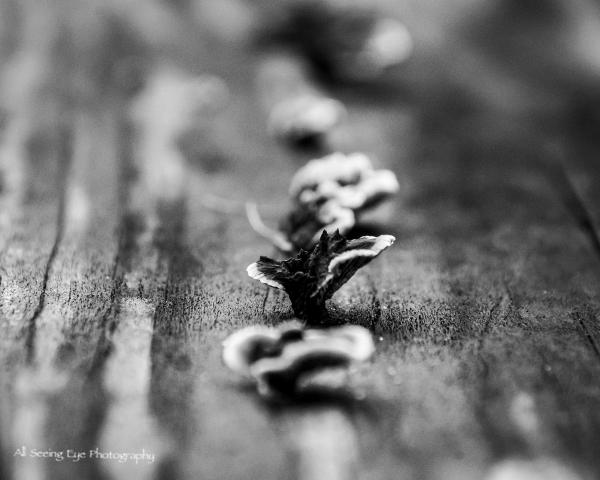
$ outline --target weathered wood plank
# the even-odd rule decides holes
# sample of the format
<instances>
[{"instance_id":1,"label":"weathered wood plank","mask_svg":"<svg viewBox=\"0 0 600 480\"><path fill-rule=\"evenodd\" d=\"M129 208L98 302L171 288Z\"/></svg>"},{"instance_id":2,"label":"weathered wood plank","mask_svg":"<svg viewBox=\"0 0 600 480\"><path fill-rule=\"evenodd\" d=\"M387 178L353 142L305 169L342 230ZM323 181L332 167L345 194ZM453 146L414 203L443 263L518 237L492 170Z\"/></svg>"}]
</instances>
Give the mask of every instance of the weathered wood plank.
<instances>
[{"instance_id":1,"label":"weathered wood plank","mask_svg":"<svg viewBox=\"0 0 600 480\"><path fill-rule=\"evenodd\" d=\"M69 136L65 124L66 111L59 98L54 95L55 80L46 66L51 59L52 38L45 29L34 31L44 13L43 9L22 18L15 3L7 2L3 6L3 60L0 76L2 80L0 103L3 114L0 145L0 164L2 179L0 206L1 227L0 240L0 321L1 335L0 356L2 392L0 406L2 476L12 476L13 424L15 407L18 403L18 371L33 354L32 339L35 325L46 302L49 272L55 258L62 232L61 227L64 215L64 202L63 189L69 154ZM38 413L32 409L32 419ZM14 37L20 31L20 40ZM29 478L35 478L33 469Z\"/></svg>"},{"instance_id":2,"label":"weathered wood plank","mask_svg":"<svg viewBox=\"0 0 600 480\"><path fill-rule=\"evenodd\" d=\"M309 394L293 403L267 404L220 365L220 343L232 330L254 323L275 324L292 316L288 299L247 279L244 267L272 248L249 228L242 208L246 200L258 200L271 224L284 213L289 177L307 155L288 151L267 136L263 94L255 82L263 56L250 46L204 38L190 20L194 2L171 9L155 3L137 19L135 2L103 17L89 44L69 49L68 58L91 51L97 60L69 67L84 78L95 77L90 93L76 88L71 154L57 129L34 134L10 121L2 143L13 163L7 170L18 175L17 156L45 158L24 176L30 196L20 186L2 190L2 305L2 383L11 394L2 396L2 431L2 447L45 442L53 449L149 450L157 456L153 464L14 462L16 478L370 478L482 478L506 468L567 469L577 478L593 478L600 469L597 458L600 427L598 328L600 265L593 243L596 204L591 164L560 172L555 161L554 139L567 121L559 108L542 108L547 92L528 98L536 84L495 63L477 63L481 52L457 51L451 62L416 63L401 82L412 98L392 89L390 102L379 92L331 87L349 105L349 121L329 146L343 151L366 150L399 175L403 190L398 201L369 217L361 232L393 233L398 241L386 256L364 269L333 298L349 320L371 328L379 342L374 362L349 373L349 388ZM220 164L191 157L168 135L158 147L144 120L125 129L123 99L96 95L112 91L116 78L99 73L119 59L109 49L137 52L127 35L121 44L110 40L125 25L134 26L157 58L173 52L188 70L222 74L231 91L231 105L212 125L210 154L223 159ZM73 39L95 23L83 6L68 30ZM183 28L150 40L151 17ZM485 72L488 85L481 91L470 75ZM584 137L561 146L595 149ZM588 228L573 209L573 194L586 214ZM510 92L481 102L489 91ZM134 184L128 177L133 162L138 173ZM146 111L148 122L166 112ZM526 117L530 107L544 122ZM68 155L72 168L59 167ZM184 37L190 31L201 46ZM213 200L227 196L224 208ZM23 148L32 137L35 148ZM497 99L511 98L508 107Z\"/></svg>"},{"instance_id":3,"label":"weathered wood plank","mask_svg":"<svg viewBox=\"0 0 600 480\"><path fill-rule=\"evenodd\" d=\"M62 195L62 178L64 174L64 159L67 155L66 139L61 131L39 130L29 118L19 118L10 123L2 147L9 165L19 164L18 168L27 170L23 177L13 184L7 184L2 196L4 223L2 232L6 234L1 256L0 317L2 321L2 343L0 351L1 375L3 388L1 420L3 436L2 445L12 446L11 430L9 426L15 403L13 391L16 379L16 371L32 354L32 339L34 326L46 302L49 271L54 260L61 233L60 226L63 214Z\"/></svg>"},{"instance_id":4,"label":"weathered wood plank","mask_svg":"<svg viewBox=\"0 0 600 480\"><path fill-rule=\"evenodd\" d=\"M482 135L465 114L469 126L462 126L454 115L432 131L425 110L418 125L423 147L395 167L401 176L411 180L395 228L400 243L385 267L370 266L381 273L380 284L391 285L381 301L385 312L377 329L392 332L406 343L394 346L380 358L381 366L392 365L402 384L412 378L420 387L410 384L413 394L399 393L409 420L420 426L401 438L408 444L424 442L416 451L429 451L428 462L435 465L435 451L467 456L467 464L484 466L489 459L528 453L532 456L549 455L582 460L581 474L596 468L593 451L597 404L594 384L568 380L575 369L588 379L598 376L598 364L587 340L582 337L571 315L585 304L597 305L598 262L584 232L578 229L552 177L553 164L547 164L544 138L538 143L521 143L517 134L512 141L499 130ZM529 418L539 418L539 426L529 431L510 415L523 398L537 410ZM562 380L545 383L538 380L548 368ZM557 403L572 416L567 429ZM487 448L468 445L481 434ZM574 420L585 408L586 425ZM422 404L433 404L432 411L422 414ZM531 140L538 135L534 130L522 134ZM586 436L586 442L577 441L575 431ZM444 432L450 433L447 442L438 443ZM463 416L458 424L447 423ZM453 388L443 382L450 377ZM432 389L441 394L436 401ZM433 372L425 377L423 369Z\"/></svg>"},{"instance_id":5,"label":"weathered wood plank","mask_svg":"<svg viewBox=\"0 0 600 480\"><path fill-rule=\"evenodd\" d=\"M107 355L106 335L111 330L120 281L119 264L120 181L118 127L114 109L109 106L96 112L87 112L76 116L73 137L72 163L66 187L65 210L60 242L48 274L45 301L32 326L32 359L19 373L16 409L14 413L13 436L15 443L42 449L41 443L52 445L51 449L62 450L78 445L84 449L93 448L105 407L106 395L97 379L97 374ZM51 478L59 478L82 467L84 475L91 475L96 465L92 463L54 462L40 463L39 459L18 459L15 465L16 478L23 478L34 465L49 473ZM31 410L40 412L36 421L30 421Z\"/></svg>"}]
</instances>

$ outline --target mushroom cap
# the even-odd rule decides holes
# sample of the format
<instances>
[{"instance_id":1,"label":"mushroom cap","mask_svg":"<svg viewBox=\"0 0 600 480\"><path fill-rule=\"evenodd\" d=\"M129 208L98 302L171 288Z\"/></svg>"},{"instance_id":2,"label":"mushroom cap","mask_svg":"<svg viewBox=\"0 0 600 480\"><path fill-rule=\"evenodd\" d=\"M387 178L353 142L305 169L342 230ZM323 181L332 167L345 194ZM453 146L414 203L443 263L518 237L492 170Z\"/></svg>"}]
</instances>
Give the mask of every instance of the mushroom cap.
<instances>
[{"instance_id":1,"label":"mushroom cap","mask_svg":"<svg viewBox=\"0 0 600 480\"><path fill-rule=\"evenodd\" d=\"M343 234L350 232L355 225L361 213L375 206L388 197L397 193L400 187L394 171L383 169L375 170L369 158L364 153L355 153L347 155L338 152L319 159L311 160L293 176L290 186L290 193L296 201L295 207L281 224L281 228L286 234L289 241L297 248L310 248L318 241L323 231L333 231L338 230Z\"/></svg>"},{"instance_id":2,"label":"mushroom cap","mask_svg":"<svg viewBox=\"0 0 600 480\"><path fill-rule=\"evenodd\" d=\"M341 267L345 263L358 258L373 258L379 255L382 251L386 249L394 243L395 237L391 235L382 235L377 237L371 236L363 236L358 239L350 241L348 250L345 251L331 260L328 266L328 270L331 274Z\"/></svg>"},{"instance_id":3,"label":"mushroom cap","mask_svg":"<svg viewBox=\"0 0 600 480\"><path fill-rule=\"evenodd\" d=\"M274 329L262 326L255 325L238 330L229 336L223 343L222 359L226 366L235 372L244 375L249 375L251 364L272 348L277 342L280 336L279 332Z\"/></svg>"},{"instance_id":4,"label":"mushroom cap","mask_svg":"<svg viewBox=\"0 0 600 480\"><path fill-rule=\"evenodd\" d=\"M285 287L280 283L272 278L269 277L268 273L261 271L257 262L248 265L246 270L249 276L254 279L258 280L262 283L281 290L285 290Z\"/></svg>"},{"instance_id":5,"label":"mushroom cap","mask_svg":"<svg viewBox=\"0 0 600 480\"><path fill-rule=\"evenodd\" d=\"M355 184L341 184L338 182L330 179L322 182L313 189L305 189L297 197L300 204L307 205L316 205L325 202L334 202L340 207L358 210L369 207L386 197L396 194L399 190L399 184L395 174L389 170L382 169L380 170L368 170L360 173L359 177Z\"/></svg>"},{"instance_id":6,"label":"mushroom cap","mask_svg":"<svg viewBox=\"0 0 600 480\"><path fill-rule=\"evenodd\" d=\"M355 226L356 222L355 214L352 209L340 206L337 202L329 201L322 206L317 213L317 218L324 226L313 235L312 242L317 242L325 230L326 231L338 231L342 234L346 234L348 232Z\"/></svg>"},{"instance_id":7,"label":"mushroom cap","mask_svg":"<svg viewBox=\"0 0 600 480\"><path fill-rule=\"evenodd\" d=\"M337 152L318 159L314 159L310 161L303 167L298 170L291 180L289 192L293 197L297 197L304 189L314 189L320 184L329 180L334 181L340 184L352 184L357 182L361 173L372 169L372 165L368 156L362 153L355 153L347 155Z\"/></svg>"},{"instance_id":8,"label":"mushroom cap","mask_svg":"<svg viewBox=\"0 0 600 480\"><path fill-rule=\"evenodd\" d=\"M279 328L259 326L253 326L239 330L228 337L223 343L223 358L225 365L236 373L256 380L260 393L268 395L277 394L293 394L296 390L299 382L303 377L325 369L346 367L353 363L366 361L373 355L375 348L371 333L361 326L347 326L321 330L305 330L294 327Z\"/></svg>"},{"instance_id":9,"label":"mushroom cap","mask_svg":"<svg viewBox=\"0 0 600 480\"><path fill-rule=\"evenodd\" d=\"M309 251L302 250L295 256L283 261L278 261L261 256L258 262L250 265L247 269L249 276L272 287L284 290L289 296L296 315L310 322L316 322L321 320L313 317L324 312L326 301L363 266L370 262L395 241L392 235L364 236L357 239L348 240L337 232L331 235L324 231L316 245Z\"/></svg>"},{"instance_id":10,"label":"mushroom cap","mask_svg":"<svg viewBox=\"0 0 600 480\"><path fill-rule=\"evenodd\" d=\"M286 345L279 356L261 359L251 366L251 375L257 379L260 393L268 395L281 393L288 394L293 393L302 377L324 369L346 367L355 362L362 362L368 360L375 351L373 340L369 331L359 326L348 326L326 330L306 330L303 340Z\"/></svg>"}]
</instances>

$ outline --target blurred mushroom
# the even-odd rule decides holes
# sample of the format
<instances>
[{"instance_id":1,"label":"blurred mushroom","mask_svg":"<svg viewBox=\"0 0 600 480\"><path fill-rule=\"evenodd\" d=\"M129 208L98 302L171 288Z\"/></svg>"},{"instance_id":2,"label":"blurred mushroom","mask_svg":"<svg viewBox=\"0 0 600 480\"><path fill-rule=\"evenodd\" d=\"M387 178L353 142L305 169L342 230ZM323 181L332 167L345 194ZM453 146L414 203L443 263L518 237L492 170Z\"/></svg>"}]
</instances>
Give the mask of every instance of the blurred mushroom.
<instances>
[{"instance_id":1,"label":"blurred mushroom","mask_svg":"<svg viewBox=\"0 0 600 480\"><path fill-rule=\"evenodd\" d=\"M317 207L309 208L295 208L280 224L286 238L291 248L283 251L292 252L299 249L311 249L319 239L323 231L339 231L345 234L355 226L356 218L352 209L339 206L335 201L331 201Z\"/></svg>"},{"instance_id":2,"label":"blurred mushroom","mask_svg":"<svg viewBox=\"0 0 600 480\"><path fill-rule=\"evenodd\" d=\"M293 176L290 187L290 193L295 201L295 207L281 223L280 227L294 246L306 249L311 248L324 230L331 231L339 230L343 234L347 234L355 225L361 213L398 192L399 185L394 173L389 170L375 170L366 154L358 153L349 154L335 153L322 158L310 161Z\"/></svg>"},{"instance_id":3,"label":"blurred mushroom","mask_svg":"<svg viewBox=\"0 0 600 480\"><path fill-rule=\"evenodd\" d=\"M347 155L337 152L321 158L309 161L305 166L298 170L291 180L289 192L293 197L299 197L303 190L313 189L323 182L334 181L340 184L347 184L356 183L359 179L362 171L363 172L373 168L369 159L365 154L359 153L355 153Z\"/></svg>"},{"instance_id":4,"label":"blurred mushroom","mask_svg":"<svg viewBox=\"0 0 600 480\"><path fill-rule=\"evenodd\" d=\"M365 236L349 241L337 231L331 236L324 230L319 241L311 251L301 250L299 254L285 261L278 261L261 256L259 261L248 266L247 271L250 277L277 289L284 290L290 298L295 315L311 324L321 324L327 321L325 302L363 266L370 262L395 241L392 235Z\"/></svg>"},{"instance_id":5,"label":"blurred mushroom","mask_svg":"<svg viewBox=\"0 0 600 480\"><path fill-rule=\"evenodd\" d=\"M268 128L270 134L295 146L317 146L325 141L327 136L341 121L347 112L342 103L327 96L314 82L310 69L302 59L285 51L270 51L261 59L256 78L257 92L264 109L268 115Z\"/></svg>"},{"instance_id":6,"label":"blurred mushroom","mask_svg":"<svg viewBox=\"0 0 600 480\"><path fill-rule=\"evenodd\" d=\"M389 170L375 170L368 156L362 153L355 153L347 155L337 152L322 158L310 161L293 176L290 187L290 194L296 198L301 204L311 204L333 199L341 206L354 209L360 209L371 205L399 191L399 185L394 173Z\"/></svg>"},{"instance_id":7,"label":"blurred mushroom","mask_svg":"<svg viewBox=\"0 0 600 480\"><path fill-rule=\"evenodd\" d=\"M282 100L275 104L269 115L268 126L269 132L273 135L294 144L301 144L318 142L339 123L345 114L346 110L341 102L327 97L316 95L299 95Z\"/></svg>"},{"instance_id":8,"label":"blurred mushroom","mask_svg":"<svg viewBox=\"0 0 600 480\"><path fill-rule=\"evenodd\" d=\"M259 359L268 356L277 351L277 346L280 336L276 329L260 326L252 326L237 331L228 337L223 343L223 360L226 366L236 373L243 375L250 375L250 365Z\"/></svg>"},{"instance_id":9,"label":"blurred mushroom","mask_svg":"<svg viewBox=\"0 0 600 480\"><path fill-rule=\"evenodd\" d=\"M306 330L295 328L278 329L259 326L253 326L239 330L226 339L223 344L223 361L233 371L256 379L260 393L267 396L280 395L293 395L298 389L299 384L303 379L324 369L346 367L355 362L363 362L369 359L374 351L374 344L370 332L359 326L348 326L324 330Z\"/></svg>"}]
</instances>

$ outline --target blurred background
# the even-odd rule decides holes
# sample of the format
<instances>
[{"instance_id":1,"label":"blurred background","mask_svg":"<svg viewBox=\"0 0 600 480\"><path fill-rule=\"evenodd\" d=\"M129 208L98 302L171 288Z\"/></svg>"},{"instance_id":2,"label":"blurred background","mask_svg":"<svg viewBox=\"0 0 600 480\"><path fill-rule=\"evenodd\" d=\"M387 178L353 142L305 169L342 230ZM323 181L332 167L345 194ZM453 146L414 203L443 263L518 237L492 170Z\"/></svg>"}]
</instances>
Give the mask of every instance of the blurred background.
<instances>
[{"instance_id":1,"label":"blurred background","mask_svg":"<svg viewBox=\"0 0 600 480\"><path fill-rule=\"evenodd\" d=\"M315 1L288 0L279 2L230 0L218 1L59 1L41 5L36 2L4 0L1 7L1 47L4 119L25 97L54 95L68 103L96 101L113 88L131 96L142 87L155 65L165 63L196 75L227 70L227 64L253 60L258 56L284 52L310 82L335 91L353 85L385 98L436 105L439 111L494 109L498 114L553 119L563 116L594 115L600 62L598 6L594 1L527 0L518 2L508 0L486 1L469 0L435 1ZM410 39L389 37L387 49L392 51L389 70L359 58L374 31L373 23L382 18L399 20L406 26ZM279 81L286 82L286 74L281 72Z\"/></svg>"},{"instance_id":2,"label":"blurred background","mask_svg":"<svg viewBox=\"0 0 600 480\"><path fill-rule=\"evenodd\" d=\"M373 104L395 104L398 112L417 119L417 135L430 128L439 128L451 135L477 135L488 138L510 137L509 142L529 143L530 136L543 137L546 147L589 144L597 130L598 78L600 70L600 19L597 2L589 0L392 1L288 0L279 2L230 0L180 1L57 1L49 3L5 0L0 7L1 116L4 129L18 115L31 117L33 130L46 121L65 121L77 109L117 97L127 110L132 102L138 125L164 114L163 125L154 126L166 140L174 137L188 160L204 155L210 169L227 160L214 151L215 125L230 99L246 94L250 84L261 105L262 123L269 124L269 114L281 100L305 95L345 100L357 98ZM367 149L351 143L352 134L325 126L327 150ZM19 177L18 168L4 167L4 183Z\"/></svg>"}]
</instances>

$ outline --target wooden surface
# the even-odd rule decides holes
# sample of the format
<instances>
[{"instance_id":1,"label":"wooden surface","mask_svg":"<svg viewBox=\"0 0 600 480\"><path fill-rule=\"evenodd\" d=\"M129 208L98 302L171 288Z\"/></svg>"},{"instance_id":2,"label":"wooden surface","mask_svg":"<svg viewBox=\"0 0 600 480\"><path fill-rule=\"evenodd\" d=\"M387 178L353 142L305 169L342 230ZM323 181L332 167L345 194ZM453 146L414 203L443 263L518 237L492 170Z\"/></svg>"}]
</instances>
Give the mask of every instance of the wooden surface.
<instances>
[{"instance_id":1,"label":"wooden surface","mask_svg":"<svg viewBox=\"0 0 600 480\"><path fill-rule=\"evenodd\" d=\"M383 83L371 87L321 86L307 76L299 57L255 46L221 27L209 7L190 2L7 2L0 7L2 88L0 224L0 411L1 479L161 479L595 479L600 475L600 192L597 95L588 88L600 70L581 53L586 68L578 77L562 79L560 61L550 54L554 44L536 44L547 68L535 69L513 44L500 53L489 47L486 32L504 45L505 10L477 11L466 28L460 16L479 2L407 2L400 12L415 36L417 48L412 62ZM249 228L243 202L255 200L267 222L273 225L286 210L290 175L308 159L332 150L368 152L398 175L402 193L382 215L363 228L363 233L394 234L397 243L377 261L360 271L333 299L350 321L372 329L378 347L373 362L352 371L345 386L285 403L266 403L220 364L221 340L238 328L254 324L276 324L293 316L286 296L248 279L244 268L261 255L273 255L273 248ZM170 108L130 113L141 90L119 72L150 72L169 62L190 74L218 74L229 87L229 104L206 128L194 148L180 149L173 143L153 144L153 130ZM293 82L306 82L307 88L325 89L348 106L348 119L321 152L293 152L270 138L265 129L269 93L259 84L276 55L288 62ZM31 449L154 453L155 462L66 461L12 456L21 445Z\"/></svg>"}]
</instances>

